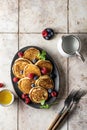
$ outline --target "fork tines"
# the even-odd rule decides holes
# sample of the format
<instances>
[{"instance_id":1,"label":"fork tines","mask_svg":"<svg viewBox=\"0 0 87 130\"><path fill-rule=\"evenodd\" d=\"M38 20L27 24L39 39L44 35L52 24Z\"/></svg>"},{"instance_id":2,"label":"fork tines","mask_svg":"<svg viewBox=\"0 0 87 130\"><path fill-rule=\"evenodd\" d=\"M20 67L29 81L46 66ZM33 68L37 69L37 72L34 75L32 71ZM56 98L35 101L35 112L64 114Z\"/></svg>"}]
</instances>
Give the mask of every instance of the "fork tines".
<instances>
[{"instance_id":1,"label":"fork tines","mask_svg":"<svg viewBox=\"0 0 87 130\"><path fill-rule=\"evenodd\" d=\"M82 89L78 90L78 92L74 95L73 100L73 101L77 103L77 101L78 103L81 98L82 97L86 95L87 93L87 91L85 90L80 90Z\"/></svg>"}]
</instances>

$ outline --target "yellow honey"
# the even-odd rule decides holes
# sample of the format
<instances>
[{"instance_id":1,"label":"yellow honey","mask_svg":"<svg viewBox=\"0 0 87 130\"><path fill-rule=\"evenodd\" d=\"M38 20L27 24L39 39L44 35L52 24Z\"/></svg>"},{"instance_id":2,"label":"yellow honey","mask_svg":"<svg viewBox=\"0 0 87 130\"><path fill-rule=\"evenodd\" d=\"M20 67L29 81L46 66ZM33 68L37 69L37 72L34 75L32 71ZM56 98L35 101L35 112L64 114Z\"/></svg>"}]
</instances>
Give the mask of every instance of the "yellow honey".
<instances>
[{"instance_id":1,"label":"yellow honey","mask_svg":"<svg viewBox=\"0 0 87 130\"><path fill-rule=\"evenodd\" d=\"M11 103L12 99L12 95L10 91L8 90L4 90L0 92L0 104L5 105L7 105Z\"/></svg>"}]
</instances>

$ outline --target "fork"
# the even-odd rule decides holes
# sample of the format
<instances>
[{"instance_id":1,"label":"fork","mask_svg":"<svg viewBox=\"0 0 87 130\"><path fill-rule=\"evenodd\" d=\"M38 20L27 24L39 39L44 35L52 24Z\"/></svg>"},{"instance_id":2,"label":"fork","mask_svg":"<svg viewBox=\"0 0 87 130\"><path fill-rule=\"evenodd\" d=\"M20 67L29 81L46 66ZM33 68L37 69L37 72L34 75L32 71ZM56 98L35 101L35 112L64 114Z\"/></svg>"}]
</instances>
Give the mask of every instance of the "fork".
<instances>
[{"instance_id":1,"label":"fork","mask_svg":"<svg viewBox=\"0 0 87 130\"><path fill-rule=\"evenodd\" d=\"M87 91L83 90L80 89L74 96L71 104L70 105L69 112L71 110L72 106L78 103L81 98L82 97L86 95L87 93Z\"/></svg>"},{"instance_id":2,"label":"fork","mask_svg":"<svg viewBox=\"0 0 87 130\"><path fill-rule=\"evenodd\" d=\"M73 96L75 96L78 91L74 90L71 91L71 92L65 100L64 102L64 106L60 112L59 111L59 115L58 113L56 117L54 120L51 124L49 128L48 129L48 130L52 130L53 126L55 125L57 121L66 110L69 106L73 98Z\"/></svg>"},{"instance_id":3,"label":"fork","mask_svg":"<svg viewBox=\"0 0 87 130\"><path fill-rule=\"evenodd\" d=\"M78 103L82 96L84 96L87 92L87 91L83 90L78 90L74 96L73 97L71 102L69 106L60 117L56 122L52 128L49 130L56 130L56 129L58 126L69 112L71 111L72 107Z\"/></svg>"}]
</instances>

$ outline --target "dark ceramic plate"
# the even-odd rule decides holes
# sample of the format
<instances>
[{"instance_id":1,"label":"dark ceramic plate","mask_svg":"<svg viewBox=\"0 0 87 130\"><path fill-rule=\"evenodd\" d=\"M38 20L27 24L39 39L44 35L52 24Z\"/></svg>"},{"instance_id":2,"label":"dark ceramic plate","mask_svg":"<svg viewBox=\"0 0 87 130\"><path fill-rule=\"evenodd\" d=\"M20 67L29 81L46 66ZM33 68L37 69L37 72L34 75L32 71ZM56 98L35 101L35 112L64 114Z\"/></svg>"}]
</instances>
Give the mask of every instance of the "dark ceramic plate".
<instances>
[{"instance_id":1,"label":"dark ceramic plate","mask_svg":"<svg viewBox=\"0 0 87 130\"><path fill-rule=\"evenodd\" d=\"M22 52L23 52L29 48L33 47L38 49L38 50L42 51L44 49L34 46L29 46L25 47L20 50L16 53L12 61L11 66L11 78L14 89L20 99L24 102L24 101L21 97L22 93L18 88L18 87L17 83L14 83L12 79L13 79L14 75L12 71L12 67L14 63L15 60L19 58L17 54L19 54L17 53L21 51ZM55 87L54 89L57 93L59 90L59 73L56 65L54 61L48 53L46 51L46 59L49 60L50 60L51 64L52 62L53 68L52 75L55 75L53 79ZM28 104L26 104L35 108L40 108L41 105L40 104L36 104L36 103L31 102ZM49 97L47 101L45 102L48 104L49 104L53 103L56 99L56 97Z\"/></svg>"}]
</instances>

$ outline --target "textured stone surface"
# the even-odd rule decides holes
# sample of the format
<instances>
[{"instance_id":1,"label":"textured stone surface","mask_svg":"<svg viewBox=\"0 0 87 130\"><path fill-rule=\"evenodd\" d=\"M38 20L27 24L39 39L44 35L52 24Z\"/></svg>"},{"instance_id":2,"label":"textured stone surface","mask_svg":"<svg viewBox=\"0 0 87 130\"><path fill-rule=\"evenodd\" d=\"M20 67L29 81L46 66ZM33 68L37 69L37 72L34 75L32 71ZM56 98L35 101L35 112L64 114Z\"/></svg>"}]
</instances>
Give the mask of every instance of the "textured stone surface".
<instances>
[{"instance_id":1,"label":"textured stone surface","mask_svg":"<svg viewBox=\"0 0 87 130\"><path fill-rule=\"evenodd\" d=\"M67 30L67 15L66 17L67 13L67 0L53 0L55 1L51 0L50 1L42 0L35 1L29 0L21 0L20 3L20 32L40 32L45 28L50 27L54 29L56 30L54 31L61 32L66 32Z\"/></svg>"},{"instance_id":2,"label":"textured stone surface","mask_svg":"<svg viewBox=\"0 0 87 130\"><path fill-rule=\"evenodd\" d=\"M69 63L69 88L70 90L74 88L81 88L87 90L87 70L86 72L87 68L86 70L87 66L87 35L79 35L80 38L82 43L82 47L81 52L83 55L85 59L85 62L84 63L79 59L76 57L70 58ZM87 96L87 95L85 96L86 98Z\"/></svg>"},{"instance_id":3,"label":"textured stone surface","mask_svg":"<svg viewBox=\"0 0 87 130\"><path fill-rule=\"evenodd\" d=\"M70 6L69 7L69 25L70 29L69 27L70 32L87 32L87 12L86 14L87 10L87 5L86 7L87 3L87 0L73 0L75 1L71 0L69 2Z\"/></svg>"},{"instance_id":4,"label":"textured stone surface","mask_svg":"<svg viewBox=\"0 0 87 130\"><path fill-rule=\"evenodd\" d=\"M57 114L61 109L63 106L63 100L59 100L59 101L58 105L56 105L50 108L51 109L45 109L47 110L43 109L38 109L32 108L28 106L27 107L24 103L20 102L19 107L20 111L19 112L19 125L20 123L19 128L21 130L25 130L23 129L30 130L35 130L33 129L38 130L47 130L47 129ZM66 121L61 129L62 130L67 130L67 123Z\"/></svg>"},{"instance_id":5,"label":"textured stone surface","mask_svg":"<svg viewBox=\"0 0 87 130\"><path fill-rule=\"evenodd\" d=\"M0 0L0 32L17 32L18 30L18 0Z\"/></svg>"},{"instance_id":6,"label":"textured stone surface","mask_svg":"<svg viewBox=\"0 0 87 130\"><path fill-rule=\"evenodd\" d=\"M13 57L16 52L18 48L17 35L13 34L0 34L0 82L2 82L7 86L3 87L6 88L10 90L14 93L15 93L11 82L10 73L11 62ZM12 105L8 107L4 107L0 106L0 130L6 130L8 128L10 130L17 130L17 101L15 101ZM0 89L1 91L1 87Z\"/></svg>"}]
</instances>

